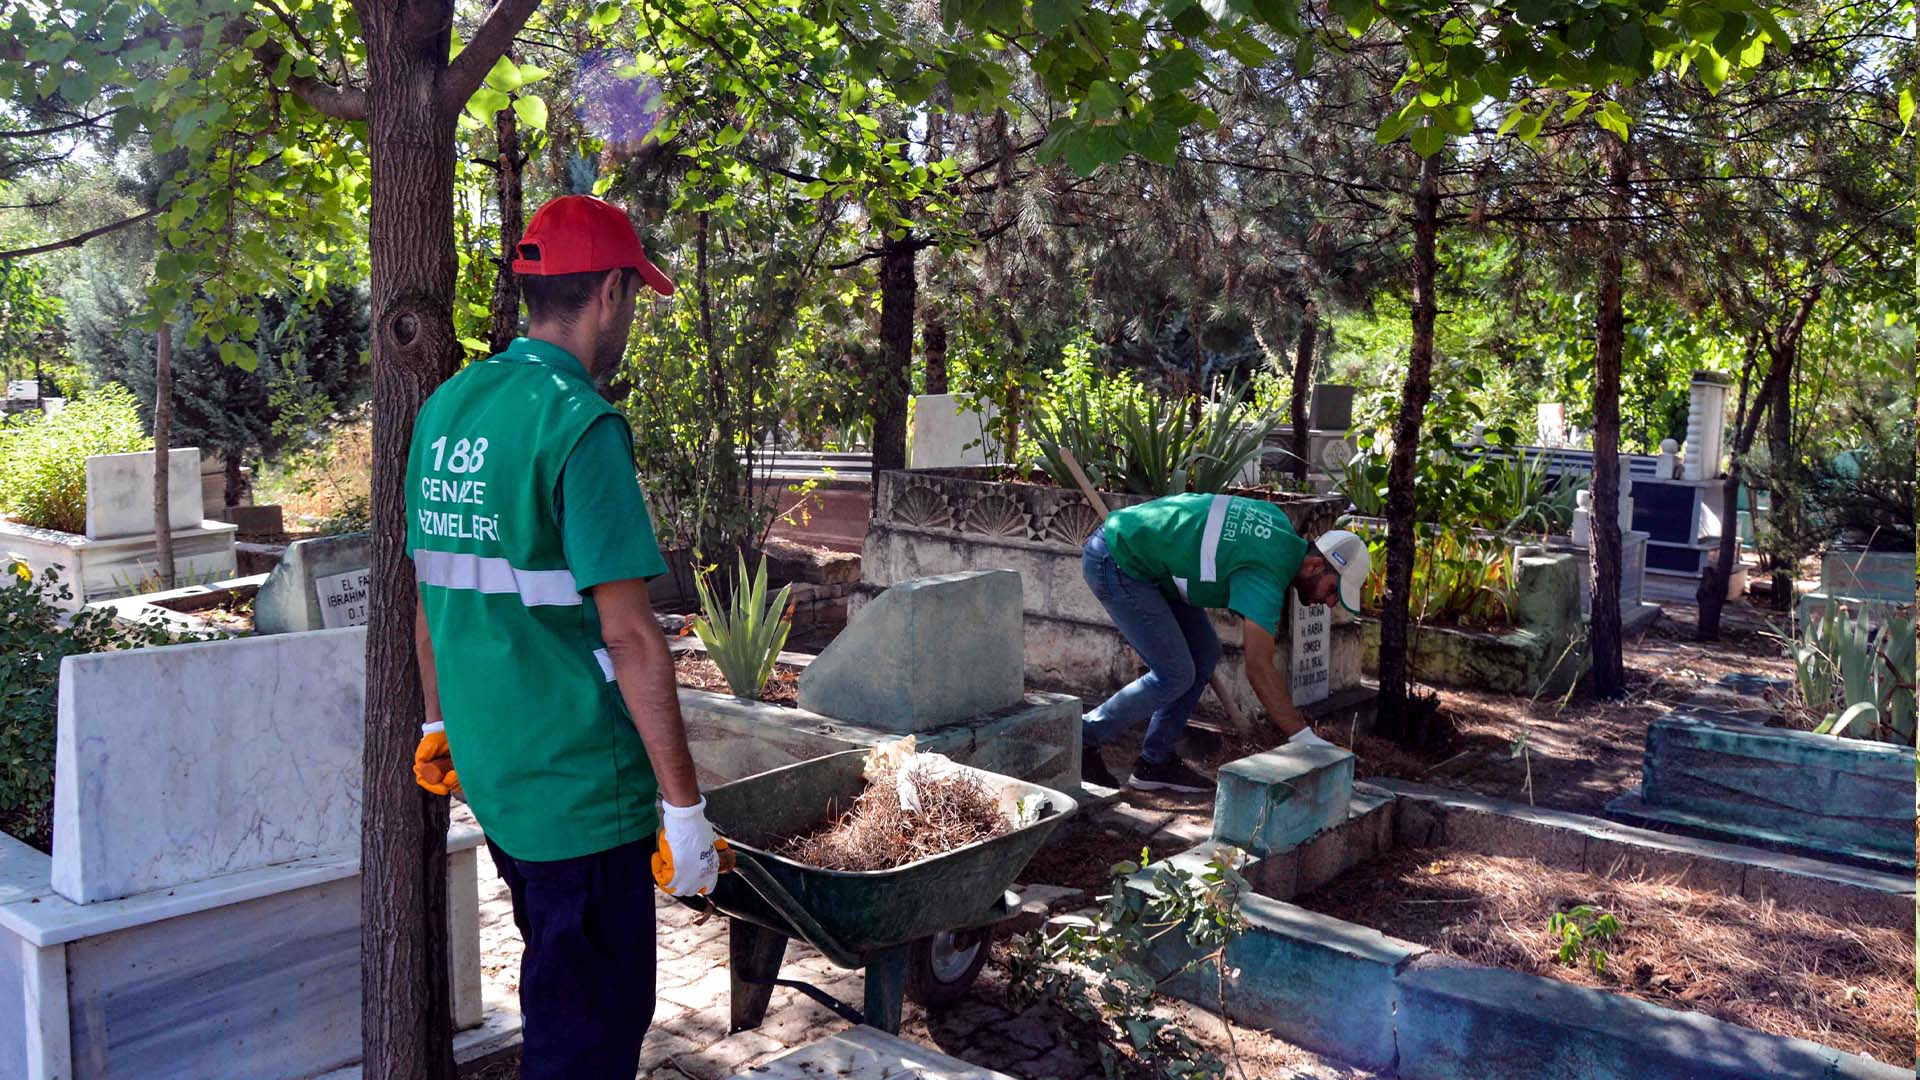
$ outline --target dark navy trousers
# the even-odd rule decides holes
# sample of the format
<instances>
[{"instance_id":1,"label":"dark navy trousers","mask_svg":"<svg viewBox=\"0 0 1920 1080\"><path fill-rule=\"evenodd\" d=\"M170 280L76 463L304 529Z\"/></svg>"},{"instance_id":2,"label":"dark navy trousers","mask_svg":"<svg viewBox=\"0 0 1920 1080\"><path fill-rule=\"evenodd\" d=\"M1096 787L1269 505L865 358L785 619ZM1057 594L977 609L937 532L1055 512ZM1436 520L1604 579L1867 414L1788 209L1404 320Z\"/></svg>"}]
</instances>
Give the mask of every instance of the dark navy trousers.
<instances>
[{"instance_id":1,"label":"dark navy trousers","mask_svg":"<svg viewBox=\"0 0 1920 1080\"><path fill-rule=\"evenodd\" d=\"M649 862L655 846L650 839L582 857L555 861L516 860L489 841L493 859L511 894L515 921L524 942L519 991L523 1018L522 1080L634 1080L642 1043L654 1012L656 950L653 882Z\"/></svg>"}]
</instances>

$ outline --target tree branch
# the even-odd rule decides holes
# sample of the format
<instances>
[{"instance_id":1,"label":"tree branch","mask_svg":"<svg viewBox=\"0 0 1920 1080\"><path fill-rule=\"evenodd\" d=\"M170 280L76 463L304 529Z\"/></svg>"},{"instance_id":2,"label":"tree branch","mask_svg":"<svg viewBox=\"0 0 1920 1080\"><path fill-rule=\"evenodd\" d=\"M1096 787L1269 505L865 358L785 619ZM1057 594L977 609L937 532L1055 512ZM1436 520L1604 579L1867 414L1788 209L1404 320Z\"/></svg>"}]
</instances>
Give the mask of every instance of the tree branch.
<instances>
[{"instance_id":1,"label":"tree branch","mask_svg":"<svg viewBox=\"0 0 1920 1080\"><path fill-rule=\"evenodd\" d=\"M85 117L62 124L34 129L16 130L0 130L0 139L22 139L48 136L81 127L89 126L120 112L120 108L114 108L92 117Z\"/></svg>"},{"instance_id":2,"label":"tree branch","mask_svg":"<svg viewBox=\"0 0 1920 1080\"><path fill-rule=\"evenodd\" d=\"M79 246L93 239L142 222L160 213L159 207L125 219L61 240L31 247L0 252L0 261L16 258L21 258Z\"/></svg>"},{"instance_id":3,"label":"tree branch","mask_svg":"<svg viewBox=\"0 0 1920 1080\"><path fill-rule=\"evenodd\" d=\"M293 75L290 80L288 89L301 100L324 115L347 121L367 120L368 116L367 94L363 88L349 84L337 86L318 77ZM284 47L270 37L263 44L251 50L269 82L287 53ZM252 23L243 21L230 24L222 36L224 44L240 46L257 28Z\"/></svg>"},{"instance_id":4,"label":"tree branch","mask_svg":"<svg viewBox=\"0 0 1920 1080\"><path fill-rule=\"evenodd\" d=\"M480 86L489 71L506 50L539 5L540 0L496 0L467 44L442 73L439 82L439 91L442 108L449 113L458 112Z\"/></svg>"}]
</instances>

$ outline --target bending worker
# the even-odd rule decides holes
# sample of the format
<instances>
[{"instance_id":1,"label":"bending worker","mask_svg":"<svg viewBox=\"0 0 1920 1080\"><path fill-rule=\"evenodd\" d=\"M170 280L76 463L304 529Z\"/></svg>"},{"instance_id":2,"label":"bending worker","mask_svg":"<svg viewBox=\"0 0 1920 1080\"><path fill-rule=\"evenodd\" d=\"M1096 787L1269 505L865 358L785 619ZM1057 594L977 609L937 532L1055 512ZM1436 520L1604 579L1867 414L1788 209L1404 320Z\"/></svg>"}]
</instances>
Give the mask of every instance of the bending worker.
<instances>
[{"instance_id":1,"label":"bending worker","mask_svg":"<svg viewBox=\"0 0 1920 1080\"><path fill-rule=\"evenodd\" d=\"M1083 718L1083 777L1106 788L1121 786L1105 765L1100 748L1146 720L1148 727L1128 784L1138 789L1201 792L1213 790L1214 781L1179 760L1175 747L1221 655L1221 646L1205 609L1226 609L1241 617L1247 677L1257 698L1291 743L1322 743L1290 698L1287 674L1275 664L1275 640L1288 588L1306 605L1337 602L1356 614L1371 560L1365 541L1349 531L1328 531L1310 548L1277 506L1260 500L1223 495L1182 494L1115 511L1084 545L1083 574L1089 587L1150 670Z\"/></svg>"},{"instance_id":2,"label":"bending worker","mask_svg":"<svg viewBox=\"0 0 1920 1080\"><path fill-rule=\"evenodd\" d=\"M431 791L463 790L508 889L524 946L520 984L525 1039L520 1074L526 1080L632 1080L655 1003L654 874L655 830L674 860L666 890L684 896L712 889L719 864L682 722L670 653L650 607L646 580L666 571L638 483L629 424L595 389L622 360L641 289L670 295L674 285L649 261L625 212L596 198L568 195L545 204L528 223L513 265L527 303L529 331L500 354L471 364L436 390L418 415L407 472L408 544L420 590L415 634L429 729L416 756L416 774Z\"/></svg>"}]
</instances>

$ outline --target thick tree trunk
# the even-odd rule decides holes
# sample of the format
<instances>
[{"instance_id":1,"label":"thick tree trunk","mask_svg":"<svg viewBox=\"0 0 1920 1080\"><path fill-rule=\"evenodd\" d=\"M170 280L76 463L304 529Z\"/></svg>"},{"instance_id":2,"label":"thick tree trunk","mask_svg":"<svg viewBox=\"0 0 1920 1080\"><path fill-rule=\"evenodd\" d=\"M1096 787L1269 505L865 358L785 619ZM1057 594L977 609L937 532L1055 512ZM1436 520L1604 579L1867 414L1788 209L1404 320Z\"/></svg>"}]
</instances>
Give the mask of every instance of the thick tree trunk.
<instances>
[{"instance_id":1,"label":"thick tree trunk","mask_svg":"<svg viewBox=\"0 0 1920 1080\"><path fill-rule=\"evenodd\" d=\"M360 4L369 68L371 174L370 243L374 378L372 590L367 656L367 717L363 764L361 1025L365 1076L387 1080L452 1080L454 1070L448 961L446 851L448 800L417 788L409 768L424 713L412 636L417 595L406 543L404 475L416 415L427 396L456 369L457 352L451 316L456 274L452 197L455 157L455 111L440 102L438 80L449 56L450 4L419 0L411 4Z\"/></svg>"},{"instance_id":2,"label":"thick tree trunk","mask_svg":"<svg viewBox=\"0 0 1920 1080\"><path fill-rule=\"evenodd\" d=\"M878 491L877 475L883 471L903 469L906 463L906 419L917 291L915 262L919 248L911 235L890 245L882 257L880 277L881 296L879 369L873 380L873 468L876 479L873 488L876 498Z\"/></svg>"},{"instance_id":3,"label":"thick tree trunk","mask_svg":"<svg viewBox=\"0 0 1920 1080\"><path fill-rule=\"evenodd\" d=\"M1414 730L1408 690L1409 621L1417 526L1415 472L1424 412L1430 398L1436 303L1439 160L1435 157L1422 158L1413 209L1413 263L1412 340L1389 468L1387 508L1387 574L1381 614L1381 638L1379 658L1379 716L1382 732L1408 740L1425 734Z\"/></svg>"},{"instance_id":4,"label":"thick tree trunk","mask_svg":"<svg viewBox=\"0 0 1920 1080\"><path fill-rule=\"evenodd\" d=\"M948 329L944 316L936 312L930 314L926 322L924 333L926 392L930 394L945 394L949 392L949 376L947 363Z\"/></svg>"},{"instance_id":5,"label":"thick tree trunk","mask_svg":"<svg viewBox=\"0 0 1920 1080\"><path fill-rule=\"evenodd\" d=\"M155 394L153 410L154 476L153 500L156 535L157 578L164 589L175 585L176 569L170 522L170 493L169 488L171 427L173 410L171 360L172 322L163 322L157 334L155 357Z\"/></svg>"},{"instance_id":6,"label":"thick tree trunk","mask_svg":"<svg viewBox=\"0 0 1920 1080\"><path fill-rule=\"evenodd\" d=\"M1292 467L1296 481L1302 491L1306 490L1310 468L1309 454L1311 445L1308 412L1308 397L1311 387L1312 369L1318 326L1316 305L1308 300L1302 308L1302 322L1297 343L1292 374L1290 401L1292 432Z\"/></svg>"},{"instance_id":7,"label":"thick tree trunk","mask_svg":"<svg viewBox=\"0 0 1920 1080\"><path fill-rule=\"evenodd\" d=\"M1623 696L1625 685L1620 599L1622 590L1622 539L1619 523L1619 474L1620 384L1624 343L1623 262L1624 227L1612 225L1600 262L1595 368L1591 536L1591 641L1594 694L1603 700ZM1608 139L1612 160L1610 180L1615 217L1623 219L1630 209L1630 156L1625 146Z\"/></svg>"},{"instance_id":8,"label":"thick tree trunk","mask_svg":"<svg viewBox=\"0 0 1920 1080\"><path fill-rule=\"evenodd\" d=\"M1770 397L1765 403L1767 409L1768 449L1774 479L1770 512L1775 519L1775 528L1790 537L1797 534L1798 506L1795 489L1800 479L1793 446L1791 401L1792 387L1791 374L1797 351L1797 333L1781 347L1770 350ZM1798 567L1790 555L1775 561L1771 583L1772 608L1778 613L1792 608ZM1723 528L1735 528L1736 522L1723 522Z\"/></svg>"},{"instance_id":9,"label":"thick tree trunk","mask_svg":"<svg viewBox=\"0 0 1920 1080\"><path fill-rule=\"evenodd\" d=\"M496 190L500 221L500 261L497 267L492 304L492 317L489 346L496 353L504 351L518 333L520 297L516 276L511 266L524 225L522 165L516 113L508 107L499 111L495 120L498 148Z\"/></svg>"}]
</instances>

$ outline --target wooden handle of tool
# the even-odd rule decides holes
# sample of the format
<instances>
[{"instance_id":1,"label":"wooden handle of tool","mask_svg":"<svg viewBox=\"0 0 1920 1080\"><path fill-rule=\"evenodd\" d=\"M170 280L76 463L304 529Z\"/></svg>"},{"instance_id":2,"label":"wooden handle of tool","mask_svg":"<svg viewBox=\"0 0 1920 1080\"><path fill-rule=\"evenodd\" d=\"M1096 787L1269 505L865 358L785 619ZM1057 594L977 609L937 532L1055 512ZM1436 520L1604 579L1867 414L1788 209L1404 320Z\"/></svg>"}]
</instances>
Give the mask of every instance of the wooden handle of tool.
<instances>
[{"instance_id":1,"label":"wooden handle of tool","mask_svg":"<svg viewBox=\"0 0 1920 1080\"><path fill-rule=\"evenodd\" d=\"M1058 451L1064 464L1083 495L1103 520L1110 512L1102 498L1071 451L1061 447ZM1229 694L1225 679L1216 670L1210 677L1210 685L1232 724L1241 732L1252 732L1252 726Z\"/></svg>"}]
</instances>

